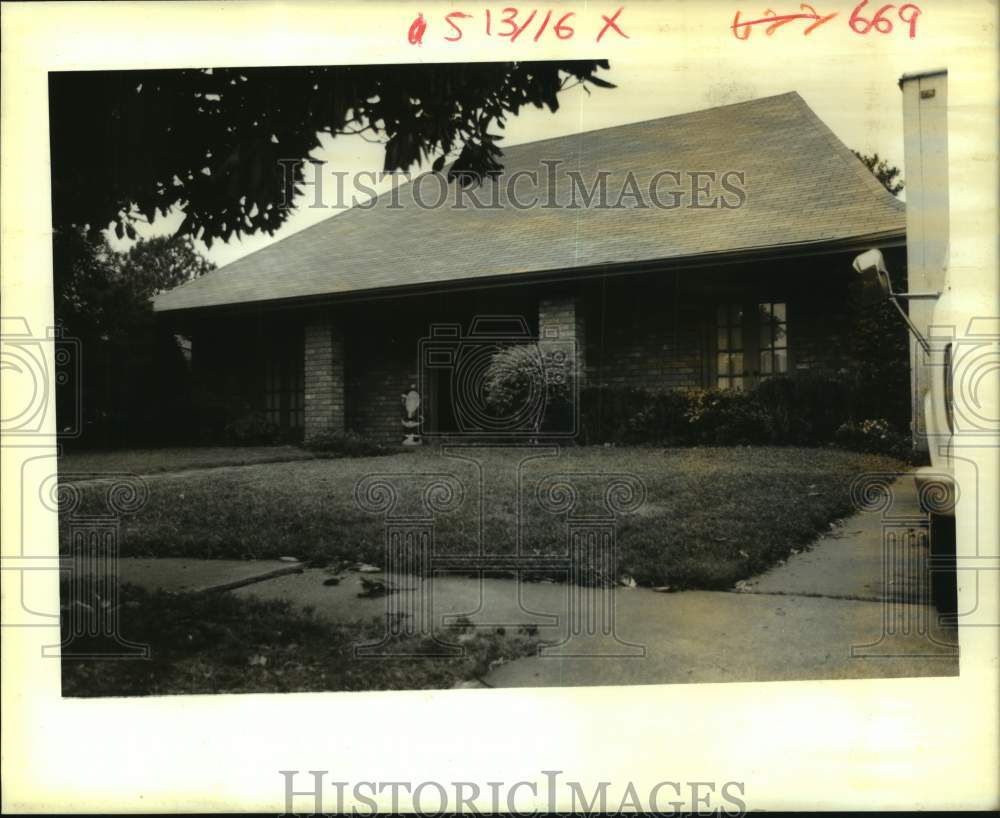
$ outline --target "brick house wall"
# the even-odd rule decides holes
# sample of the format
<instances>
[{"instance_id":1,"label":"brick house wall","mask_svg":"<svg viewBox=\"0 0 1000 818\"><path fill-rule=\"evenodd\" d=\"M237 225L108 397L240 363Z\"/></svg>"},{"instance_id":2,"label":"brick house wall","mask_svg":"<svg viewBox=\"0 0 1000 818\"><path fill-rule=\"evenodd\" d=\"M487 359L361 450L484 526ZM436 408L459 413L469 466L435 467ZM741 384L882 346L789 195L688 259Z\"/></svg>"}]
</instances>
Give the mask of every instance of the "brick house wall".
<instances>
[{"instance_id":1,"label":"brick house wall","mask_svg":"<svg viewBox=\"0 0 1000 818\"><path fill-rule=\"evenodd\" d=\"M850 358L850 294L852 253L746 264L660 271L552 284L528 284L418 296L384 298L316 311L289 311L282 321L300 326L305 364L305 438L324 431L348 429L388 443L402 440L401 397L414 383L422 390L422 409L429 430L447 414L448 372L419 384L421 339L427 339L434 325L453 324L466 336L475 316L520 316L542 346L572 342L582 386L638 387L652 392L715 386L716 308L729 300L752 308L759 300L786 303L790 374L809 372L834 374L860 364ZM220 322L207 322L195 333L193 358L200 382L213 385L216 403L253 407L260 387L260 357L280 328L266 313ZM886 251L892 269L905 267L900 253Z\"/></svg>"},{"instance_id":2,"label":"brick house wall","mask_svg":"<svg viewBox=\"0 0 1000 818\"><path fill-rule=\"evenodd\" d=\"M589 285L585 292L587 304L586 370L585 383L592 386L632 387L655 391L701 387L706 385L705 305L698 301L692 301L677 293L677 278L673 273L659 274L654 273L635 280L630 277L607 279Z\"/></svg>"},{"instance_id":3,"label":"brick house wall","mask_svg":"<svg viewBox=\"0 0 1000 818\"><path fill-rule=\"evenodd\" d=\"M307 442L319 436L333 432L343 431L345 423L345 357L344 328L339 316L329 313L312 316L305 323L303 344L304 366L304 437Z\"/></svg>"}]
</instances>

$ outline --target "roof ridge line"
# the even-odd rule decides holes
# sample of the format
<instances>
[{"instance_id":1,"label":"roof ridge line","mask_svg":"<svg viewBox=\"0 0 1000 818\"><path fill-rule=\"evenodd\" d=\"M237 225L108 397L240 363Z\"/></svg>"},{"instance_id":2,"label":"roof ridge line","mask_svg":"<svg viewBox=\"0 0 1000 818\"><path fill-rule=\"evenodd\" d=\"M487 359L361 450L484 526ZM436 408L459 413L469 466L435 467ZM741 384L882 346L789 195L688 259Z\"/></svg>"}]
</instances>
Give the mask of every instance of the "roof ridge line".
<instances>
[{"instance_id":1,"label":"roof ridge line","mask_svg":"<svg viewBox=\"0 0 1000 818\"><path fill-rule=\"evenodd\" d=\"M614 130L684 117L732 108L743 105L753 104L788 96L801 98L797 91L793 90L786 92L730 103L702 108L640 120L625 122L615 125L604 126L588 130L581 130L557 136L548 137L510 145L509 148L518 148L541 144L546 142Z\"/></svg>"}]
</instances>

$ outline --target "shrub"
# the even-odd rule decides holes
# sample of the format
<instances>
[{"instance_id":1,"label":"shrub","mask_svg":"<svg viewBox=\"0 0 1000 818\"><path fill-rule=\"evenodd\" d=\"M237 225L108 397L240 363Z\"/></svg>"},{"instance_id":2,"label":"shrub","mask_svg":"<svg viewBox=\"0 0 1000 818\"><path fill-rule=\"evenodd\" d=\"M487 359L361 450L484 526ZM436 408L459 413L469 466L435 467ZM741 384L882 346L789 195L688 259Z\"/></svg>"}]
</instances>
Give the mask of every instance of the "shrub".
<instances>
[{"instance_id":1,"label":"shrub","mask_svg":"<svg viewBox=\"0 0 1000 818\"><path fill-rule=\"evenodd\" d=\"M831 442L841 424L850 418L849 407L851 403L850 388L843 379L806 373L795 377L774 376L763 380L753 392L768 418L771 442L813 445Z\"/></svg>"},{"instance_id":2,"label":"shrub","mask_svg":"<svg viewBox=\"0 0 1000 818\"><path fill-rule=\"evenodd\" d=\"M753 392L714 390L697 390L690 393L686 416L694 442L721 445L744 445L765 443L771 440L771 427L768 415Z\"/></svg>"},{"instance_id":3,"label":"shrub","mask_svg":"<svg viewBox=\"0 0 1000 818\"><path fill-rule=\"evenodd\" d=\"M281 430L279 426L268 420L265 414L259 411L250 411L226 423L224 430L224 438L227 443L238 445L259 445L279 442L281 435Z\"/></svg>"},{"instance_id":4,"label":"shrub","mask_svg":"<svg viewBox=\"0 0 1000 818\"><path fill-rule=\"evenodd\" d=\"M517 344L502 348L493 355L483 377L483 394L485 402L495 421L502 425L509 423L505 431L543 432L549 429L566 429L566 413L572 409L569 403L572 373L566 371L572 363L565 360L555 360L553 356L544 354L536 344Z\"/></svg>"},{"instance_id":5,"label":"shrub","mask_svg":"<svg viewBox=\"0 0 1000 818\"><path fill-rule=\"evenodd\" d=\"M706 444L729 445L771 442L771 424L767 414L753 393L714 390L678 391L655 393L635 388L594 387L583 390L581 397L581 440L586 444L603 443L675 445Z\"/></svg>"},{"instance_id":6,"label":"shrub","mask_svg":"<svg viewBox=\"0 0 1000 818\"><path fill-rule=\"evenodd\" d=\"M588 387L581 392L581 442L585 444L726 445L751 445L762 444L815 446L837 443L867 452L891 454L897 457L909 452L908 440L891 421L881 419L877 428L868 420L868 432L860 432L861 426L852 415L852 408L856 405L851 382L839 377L805 373L795 377L777 376L766 379L752 391L740 392L714 389L657 393L631 387Z\"/></svg>"},{"instance_id":7,"label":"shrub","mask_svg":"<svg viewBox=\"0 0 1000 818\"><path fill-rule=\"evenodd\" d=\"M682 442L689 435L687 414L690 404L690 396L685 392L672 391L661 393L647 393L646 403L628 416L627 423L630 437L634 440L668 443Z\"/></svg>"},{"instance_id":8,"label":"shrub","mask_svg":"<svg viewBox=\"0 0 1000 818\"><path fill-rule=\"evenodd\" d=\"M582 390L580 396L580 441L587 444L613 443L622 444L651 443L676 445L686 443L689 432L685 415L689 400L684 392L671 392L655 393L632 387L589 387Z\"/></svg>"},{"instance_id":9,"label":"shrub","mask_svg":"<svg viewBox=\"0 0 1000 818\"><path fill-rule=\"evenodd\" d=\"M315 452L345 457L359 457L383 454L389 451L389 447L351 431L338 432L330 431L313 436L305 442L304 447Z\"/></svg>"},{"instance_id":10,"label":"shrub","mask_svg":"<svg viewBox=\"0 0 1000 818\"><path fill-rule=\"evenodd\" d=\"M859 422L866 418L884 418L897 429L907 430L911 419L909 357L909 333L890 302L884 301L877 304L865 304L855 298L850 302L845 351L849 360L864 363L841 371L842 379L850 385L850 419ZM892 270L893 287L898 291L906 291L905 264Z\"/></svg>"},{"instance_id":11,"label":"shrub","mask_svg":"<svg viewBox=\"0 0 1000 818\"><path fill-rule=\"evenodd\" d=\"M889 455L903 460L912 456L912 448L908 437L899 433L886 419L869 419L858 423L846 422L837 429L836 436L837 443L846 448L867 453Z\"/></svg>"}]
</instances>

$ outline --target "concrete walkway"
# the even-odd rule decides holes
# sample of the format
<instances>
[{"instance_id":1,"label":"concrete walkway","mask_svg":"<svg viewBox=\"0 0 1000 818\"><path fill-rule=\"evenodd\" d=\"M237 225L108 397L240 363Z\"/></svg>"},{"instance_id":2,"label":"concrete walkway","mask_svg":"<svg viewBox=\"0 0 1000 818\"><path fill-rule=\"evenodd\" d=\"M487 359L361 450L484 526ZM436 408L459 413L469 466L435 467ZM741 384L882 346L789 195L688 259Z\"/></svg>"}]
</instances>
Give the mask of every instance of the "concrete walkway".
<instances>
[{"instance_id":1,"label":"concrete walkway","mask_svg":"<svg viewBox=\"0 0 1000 818\"><path fill-rule=\"evenodd\" d=\"M249 561L239 560L204 560L180 558L123 558L118 560L118 582L125 584L134 584L149 590L161 590L171 592L201 592L226 591L289 574L303 572L303 566L298 562L274 560Z\"/></svg>"},{"instance_id":2,"label":"concrete walkway","mask_svg":"<svg viewBox=\"0 0 1000 818\"><path fill-rule=\"evenodd\" d=\"M755 592L872 600L897 600L927 604L927 547L920 535L923 527L909 523L924 519L919 509L915 482L911 479L901 479L892 485L892 505L883 513L856 514L821 538L808 550L789 559L787 563L747 582L743 590ZM889 551L884 548L883 527L896 539L895 547Z\"/></svg>"},{"instance_id":3,"label":"concrete walkway","mask_svg":"<svg viewBox=\"0 0 1000 818\"><path fill-rule=\"evenodd\" d=\"M894 506L885 513L856 514L780 566L741 585L739 591L659 593L649 589L620 587L610 591L605 616L613 611L614 631L593 637L578 616L575 627L569 611L601 612L599 590L561 584L457 576L407 577L390 595L378 594L378 584L387 579L379 573L329 572L281 562L250 563L184 560L122 560L121 580L173 590L220 587L233 582L236 595L285 600L314 609L317 616L338 623L370 621L407 607L418 593L428 602L430 619L437 631L463 616L483 630L529 629L545 646L540 656L516 660L493 670L481 684L502 687L830 679L949 675L958 674L956 634L939 626L926 594L926 548L911 480L894 485ZM883 528L887 520L904 521L890 526L896 537L892 550L883 549Z\"/></svg>"},{"instance_id":4,"label":"concrete walkway","mask_svg":"<svg viewBox=\"0 0 1000 818\"><path fill-rule=\"evenodd\" d=\"M927 543L913 480L903 479L892 486L892 505L883 512L855 514L782 565L741 585L739 593L688 592L658 597L648 592L619 590L615 598L619 636L646 646L644 658L616 660L592 657L534 657L498 667L483 682L496 687L867 678L951 675L958 674L957 635L954 629L941 626L928 594Z\"/></svg>"}]
</instances>

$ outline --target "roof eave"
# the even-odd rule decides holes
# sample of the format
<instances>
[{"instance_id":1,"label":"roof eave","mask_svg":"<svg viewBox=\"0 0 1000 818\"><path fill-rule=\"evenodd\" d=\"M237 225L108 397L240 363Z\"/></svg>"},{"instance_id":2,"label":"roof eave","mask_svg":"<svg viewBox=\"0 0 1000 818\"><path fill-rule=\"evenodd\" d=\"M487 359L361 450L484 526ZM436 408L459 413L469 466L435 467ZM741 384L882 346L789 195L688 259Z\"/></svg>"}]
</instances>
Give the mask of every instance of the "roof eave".
<instances>
[{"instance_id":1,"label":"roof eave","mask_svg":"<svg viewBox=\"0 0 1000 818\"><path fill-rule=\"evenodd\" d=\"M677 269L688 269L764 261L802 256L821 255L880 247L905 246L905 228L839 239L690 255L681 257L653 259L636 262L615 263L479 277L333 293L326 293L278 299L266 299L164 309L153 306L157 316L186 316L199 314L292 309L306 307L319 307L358 301L368 301L397 297L530 284L540 284L607 276L616 276Z\"/></svg>"}]
</instances>

